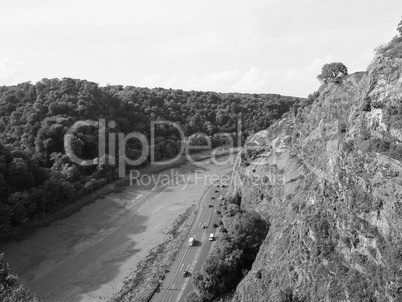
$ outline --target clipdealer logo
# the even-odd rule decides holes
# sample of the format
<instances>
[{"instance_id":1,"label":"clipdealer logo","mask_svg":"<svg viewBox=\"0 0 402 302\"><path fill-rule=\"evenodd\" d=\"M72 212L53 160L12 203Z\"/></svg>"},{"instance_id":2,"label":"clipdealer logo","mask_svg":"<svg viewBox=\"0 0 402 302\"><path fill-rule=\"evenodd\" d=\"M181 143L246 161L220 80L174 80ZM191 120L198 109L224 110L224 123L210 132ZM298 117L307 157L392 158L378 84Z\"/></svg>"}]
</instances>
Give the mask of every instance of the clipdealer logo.
<instances>
[{"instance_id":1,"label":"clipdealer logo","mask_svg":"<svg viewBox=\"0 0 402 302\"><path fill-rule=\"evenodd\" d=\"M225 161L218 161L219 148L212 149L212 142L211 137L203 133L196 133L187 138L184 132L178 123L167 121L152 121L150 125L150 138L139 132L131 132L127 134L107 131L116 128L117 124L113 121L106 123L106 119L99 119L98 121L90 120L78 121L69 128L64 137L64 146L65 152L72 162L84 166L92 166L96 165L100 167L106 165L118 166L118 173L119 177L125 177L127 165L138 166L148 161L153 165L168 165L173 163L180 159L184 154L187 157L188 161L193 163L194 159L190 156L190 152L194 150L212 150L211 157L211 159L215 165L224 165L230 161L230 157ZM157 161L155 157L155 129L159 126L170 127L176 129L180 136L180 149L178 153L175 157L161 161ZM73 146L73 139L81 127L89 127L98 128L98 157L91 159L82 159L76 155ZM141 146L141 153L139 157L135 159L129 158L126 154L126 147L129 140L136 140ZM235 145L233 137L227 133L217 133L213 136L224 138L231 153ZM191 144L192 138L197 136L203 138L207 145L198 146ZM237 126L237 146L241 146L241 120L239 120Z\"/></svg>"}]
</instances>

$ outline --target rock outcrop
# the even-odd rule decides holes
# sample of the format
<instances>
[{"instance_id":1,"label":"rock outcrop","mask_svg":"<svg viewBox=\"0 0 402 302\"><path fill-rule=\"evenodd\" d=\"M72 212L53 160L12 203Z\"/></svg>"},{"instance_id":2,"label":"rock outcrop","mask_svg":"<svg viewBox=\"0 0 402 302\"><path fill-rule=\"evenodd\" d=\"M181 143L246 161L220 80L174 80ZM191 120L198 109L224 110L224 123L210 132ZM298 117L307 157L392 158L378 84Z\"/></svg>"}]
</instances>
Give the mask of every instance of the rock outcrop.
<instances>
[{"instance_id":1,"label":"rock outcrop","mask_svg":"<svg viewBox=\"0 0 402 302\"><path fill-rule=\"evenodd\" d=\"M268 129L253 136L239 156L234 169L230 193L241 196L241 208L255 210L271 224L270 230L259 252L251 270L238 286L233 301L352 301L402 301L402 166L401 162L402 122L402 59L385 57L377 55L366 72L349 75L340 84L331 83L320 87L318 99L311 105L289 114Z\"/></svg>"}]
</instances>

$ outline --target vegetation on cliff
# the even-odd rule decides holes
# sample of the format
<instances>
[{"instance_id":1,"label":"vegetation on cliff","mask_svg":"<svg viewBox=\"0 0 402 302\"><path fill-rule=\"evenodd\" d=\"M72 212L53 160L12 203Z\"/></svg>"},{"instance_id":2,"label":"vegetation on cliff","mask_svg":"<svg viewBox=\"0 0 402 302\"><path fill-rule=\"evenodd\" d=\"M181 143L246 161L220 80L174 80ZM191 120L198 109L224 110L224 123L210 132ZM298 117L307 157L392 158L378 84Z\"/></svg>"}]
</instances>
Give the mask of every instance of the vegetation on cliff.
<instances>
[{"instance_id":1,"label":"vegetation on cliff","mask_svg":"<svg viewBox=\"0 0 402 302\"><path fill-rule=\"evenodd\" d=\"M388 57L398 58L402 58L402 20L401 20L398 25L397 30L399 33L399 35L397 35L389 42L385 44L379 46L376 50L377 53Z\"/></svg>"},{"instance_id":2,"label":"vegetation on cliff","mask_svg":"<svg viewBox=\"0 0 402 302\"><path fill-rule=\"evenodd\" d=\"M348 75L348 71L346 66L343 63L339 62L334 62L332 63L328 63L323 66L321 72L317 77L317 79L323 83L334 82L338 82L344 77Z\"/></svg>"},{"instance_id":3,"label":"vegetation on cliff","mask_svg":"<svg viewBox=\"0 0 402 302\"><path fill-rule=\"evenodd\" d=\"M214 297L232 292L240 281L248 272L268 231L268 223L264 220L254 211L249 212L243 210L236 204L229 202L223 207L224 209L221 226L220 226L216 244L199 272L194 273L193 282L197 297L191 299L191 301L209 301Z\"/></svg>"},{"instance_id":4,"label":"vegetation on cliff","mask_svg":"<svg viewBox=\"0 0 402 302\"><path fill-rule=\"evenodd\" d=\"M240 157L233 177L232 194L241 194L241 209L254 210L270 221L270 230L262 245L251 270L237 288L232 302L249 301L270 301L274 302L297 301L312 302L331 301L402 301L402 201L402 155L401 99L402 61L398 54L402 49L396 37L388 46L392 51L379 52L366 72L348 75L341 81L324 83L308 100L309 106L301 107L268 129L257 134L248 141L251 148L246 148Z\"/></svg>"}]
</instances>

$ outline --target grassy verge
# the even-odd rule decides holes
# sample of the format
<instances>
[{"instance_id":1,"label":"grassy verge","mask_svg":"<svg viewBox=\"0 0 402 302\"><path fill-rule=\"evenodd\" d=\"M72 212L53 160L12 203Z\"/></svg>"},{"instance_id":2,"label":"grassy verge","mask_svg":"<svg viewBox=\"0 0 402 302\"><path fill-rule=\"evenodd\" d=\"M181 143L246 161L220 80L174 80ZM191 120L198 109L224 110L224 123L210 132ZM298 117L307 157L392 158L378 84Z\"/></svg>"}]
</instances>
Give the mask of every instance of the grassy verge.
<instances>
[{"instance_id":1,"label":"grassy verge","mask_svg":"<svg viewBox=\"0 0 402 302\"><path fill-rule=\"evenodd\" d=\"M176 219L167 235L165 241L151 250L146 258L139 263L136 270L127 277L122 288L111 301L118 302L127 301L146 302L155 290L168 271L171 264L174 260L183 242L186 238L196 214L196 206L194 205L187 209L186 212L181 215Z\"/></svg>"}]
</instances>

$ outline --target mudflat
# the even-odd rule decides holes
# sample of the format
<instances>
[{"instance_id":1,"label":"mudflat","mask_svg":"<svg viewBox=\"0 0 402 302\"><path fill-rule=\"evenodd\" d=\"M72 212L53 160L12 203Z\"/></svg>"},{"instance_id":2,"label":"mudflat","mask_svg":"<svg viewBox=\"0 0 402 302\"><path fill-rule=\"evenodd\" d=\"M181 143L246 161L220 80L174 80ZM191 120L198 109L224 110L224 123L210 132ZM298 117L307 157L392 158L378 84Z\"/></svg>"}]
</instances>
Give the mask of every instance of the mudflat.
<instances>
[{"instance_id":1,"label":"mudflat","mask_svg":"<svg viewBox=\"0 0 402 302\"><path fill-rule=\"evenodd\" d=\"M230 173L233 161L222 165L216 165L207 160L195 163L188 163L176 168L170 169L148 178L143 178L141 183L125 188L122 192L109 194L84 207L79 211L68 217L54 222L48 226L37 230L26 239L6 243L1 248L14 273L19 275L23 282L29 286L33 292L52 301L105 301L110 299L121 287L125 278L148 253L155 246L163 242L165 235L176 218L192 205L197 204L202 194L211 183L215 176ZM221 161L228 159L224 156Z\"/></svg>"}]
</instances>

